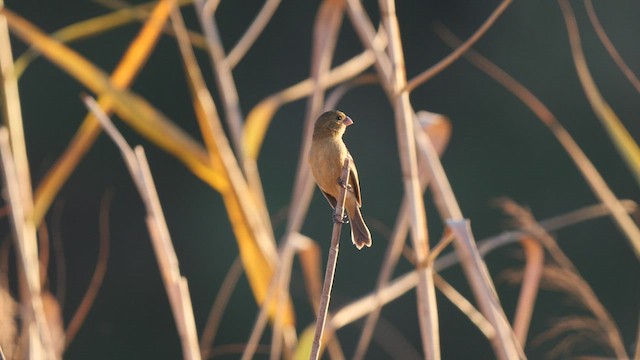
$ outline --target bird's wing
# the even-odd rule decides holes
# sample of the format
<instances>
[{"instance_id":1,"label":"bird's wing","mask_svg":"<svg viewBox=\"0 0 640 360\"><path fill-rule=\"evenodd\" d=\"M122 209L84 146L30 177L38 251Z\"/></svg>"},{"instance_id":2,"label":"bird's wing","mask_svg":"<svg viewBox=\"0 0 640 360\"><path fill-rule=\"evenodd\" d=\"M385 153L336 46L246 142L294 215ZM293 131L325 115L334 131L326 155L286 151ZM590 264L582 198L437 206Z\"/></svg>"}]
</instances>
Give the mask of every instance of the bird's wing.
<instances>
[{"instance_id":1,"label":"bird's wing","mask_svg":"<svg viewBox=\"0 0 640 360\"><path fill-rule=\"evenodd\" d=\"M332 208L335 209L336 205L337 205L337 201L333 196L326 192L321 190L324 196L327 200Z\"/></svg>"},{"instance_id":2,"label":"bird's wing","mask_svg":"<svg viewBox=\"0 0 640 360\"><path fill-rule=\"evenodd\" d=\"M351 160L350 165L349 179L349 183L354 194L358 207L362 207L361 195L360 191L359 180L357 170L353 158L349 152L348 154Z\"/></svg>"}]
</instances>

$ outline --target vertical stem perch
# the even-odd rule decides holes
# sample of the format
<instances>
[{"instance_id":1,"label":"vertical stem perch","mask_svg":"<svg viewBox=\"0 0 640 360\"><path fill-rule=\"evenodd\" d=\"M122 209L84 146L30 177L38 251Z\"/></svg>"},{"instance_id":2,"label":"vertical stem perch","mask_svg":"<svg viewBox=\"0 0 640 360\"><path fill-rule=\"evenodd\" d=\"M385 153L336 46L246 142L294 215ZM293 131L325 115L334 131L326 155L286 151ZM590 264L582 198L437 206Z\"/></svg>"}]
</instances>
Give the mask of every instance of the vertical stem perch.
<instances>
[{"instance_id":1,"label":"vertical stem perch","mask_svg":"<svg viewBox=\"0 0 640 360\"><path fill-rule=\"evenodd\" d=\"M344 205L346 197L349 173L350 159L346 158L343 166L341 178L343 186L335 209L331 245L328 256L327 264L323 286L323 288L315 329L315 333L309 360L317 360L319 357L323 333L327 315L333 281L336 267L339 248L339 239L341 234L342 222L340 222L344 215Z\"/></svg>"}]
</instances>

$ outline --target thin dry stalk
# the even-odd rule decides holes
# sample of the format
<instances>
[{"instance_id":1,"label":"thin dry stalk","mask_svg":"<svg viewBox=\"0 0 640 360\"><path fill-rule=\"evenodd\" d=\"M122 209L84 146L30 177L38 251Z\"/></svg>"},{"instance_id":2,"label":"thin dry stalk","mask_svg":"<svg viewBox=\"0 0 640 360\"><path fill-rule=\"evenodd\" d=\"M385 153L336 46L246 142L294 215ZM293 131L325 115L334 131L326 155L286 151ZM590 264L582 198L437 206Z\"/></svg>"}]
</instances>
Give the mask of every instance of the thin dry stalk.
<instances>
[{"instance_id":1,"label":"thin dry stalk","mask_svg":"<svg viewBox=\"0 0 640 360\"><path fill-rule=\"evenodd\" d=\"M198 343L196 327L187 282L185 278L181 276L177 257L175 253L157 193L144 152L139 146L132 150L104 112L93 98L84 95L83 100L88 109L93 113L120 150L137 188L141 196L147 212L146 222L172 310L182 345L184 359L193 360L201 359Z\"/></svg>"},{"instance_id":2,"label":"thin dry stalk","mask_svg":"<svg viewBox=\"0 0 640 360\"><path fill-rule=\"evenodd\" d=\"M52 360L57 358L53 347L53 343L45 315L39 276L38 255L36 233L34 224L26 220L26 215L22 201L20 184L9 141L9 131L3 126L0 130L0 154L2 162L5 188L11 208L11 218L13 237L19 260L19 271L25 282L21 292L24 312L23 316L24 328L28 335L29 359L43 359Z\"/></svg>"},{"instance_id":3,"label":"thin dry stalk","mask_svg":"<svg viewBox=\"0 0 640 360\"><path fill-rule=\"evenodd\" d=\"M376 285L376 291L386 287L390 280L394 270L403 251L406 237L409 229L408 202L405 196L402 201L390 239L389 245L381 266ZM376 325L382 309L382 302L378 307L367 316L354 356L354 360L364 359L375 330ZM442 153L450 136L450 127L446 127L447 121L441 117L427 118L419 118L424 121L421 123L422 131L429 133L431 126L435 127L442 126L448 129L439 136L443 137L437 141L442 145L437 149L440 156ZM428 177L422 167L427 166L424 162L424 158L418 154L419 170L422 193L425 190L428 183Z\"/></svg>"},{"instance_id":4,"label":"thin dry stalk","mask_svg":"<svg viewBox=\"0 0 640 360\"><path fill-rule=\"evenodd\" d=\"M255 322L250 337L245 347L241 360L248 360L252 359L259 346L259 342L267 323L269 311L268 310L275 302L276 308L280 306L278 299L284 296L280 287L284 281L282 280L284 272L290 274L294 253L294 246L281 246L279 257L280 261L278 262L277 267L270 281L267 292Z\"/></svg>"},{"instance_id":5,"label":"thin dry stalk","mask_svg":"<svg viewBox=\"0 0 640 360\"><path fill-rule=\"evenodd\" d=\"M36 191L33 220L37 224L41 222L54 199L75 168L94 143L101 132L101 127L94 117L89 113L84 119L81 125L65 150L37 187ZM145 63L156 44L171 10L175 6L176 0L163 0L156 5L148 20L134 39L114 71L109 78L113 87L117 89L124 89L128 88ZM109 115L114 107L113 99L101 95L98 100L100 105Z\"/></svg>"},{"instance_id":6,"label":"thin dry stalk","mask_svg":"<svg viewBox=\"0 0 640 360\"><path fill-rule=\"evenodd\" d=\"M480 312L461 294L443 278L439 274L434 275L436 285L441 292L446 296L448 300L456 306L483 334L488 339L492 339L496 333L494 328Z\"/></svg>"},{"instance_id":7,"label":"thin dry stalk","mask_svg":"<svg viewBox=\"0 0 640 360\"><path fill-rule=\"evenodd\" d=\"M504 210L515 219L523 230L539 241L549 252L553 260L558 264L556 271L551 267L546 267L544 276L548 283L557 286L570 294L595 316L603 332L602 336L618 358L623 359L628 358L622 337L614 321L606 309L599 300L587 282L581 276L573 264L560 248L554 238L549 235L547 231L538 224L531 213L514 202L509 200L504 200L501 205Z\"/></svg>"},{"instance_id":8,"label":"thin dry stalk","mask_svg":"<svg viewBox=\"0 0 640 360\"><path fill-rule=\"evenodd\" d=\"M328 256L325 275L323 283L323 287L315 328L315 332L309 359L314 360L319 359L320 352L329 306L332 287L337 263L339 248L339 243L343 222L339 219L343 219L345 210L344 205L347 193L347 187L350 169L350 160L347 156L342 169L341 180L342 188L335 207L334 220L331 243Z\"/></svg>"},{"instance_id":9,"label":"thin dry stalk","mask_svg":"<svg viewBox=\"0 0 640 360\"><path fill-rule=\"evenodd\" d=\"M585 5L589 19L597 35L616 64L636 90L640 93L640 81L633 71L631 70L613 44L606 33L599 20L591 0L584 0Z\"/></svg>"},{"instance_id":10,"label":"thin dry stalk","mask_svg":"<svg viewBox=\"0 0 640 360\"><path fill-rule=\"evenodd\" d=\"M246 177L248 186L264 229L270 232L270 237L274 238L257 164L254 160L245 156L243 145L243 116L240 108L239 97L237 89L230 64L225 61L225 52L215 18L218 1L211 5L208 1L205 7L204 0L195 0L194 4L204 33L213 72L215 75L217 87L222 100L223 107L230 133L232 147L234 148L236 157Z\"/></svg>"},{"instance_id":11,"label":"thin dry stalk","mask_svg":"<svg viewBox=\"0 0 640 360\"><path fill-rule=\"evenodd\" d=\"M513 322L514 333L520 342L524 346L526 343L529 327L535 304L544 265L544 252L542 247L538 241L525 236L520 240L526 257L526 261L520 293Z\"/></svg>"},{"instance_id":12,"label":"thin dry stalk","mask_svg":"<svg viewBox=\"0 0 640 360\"><path fill-rule=\"evenodd\" d=\"M406 83L406 76L403 50L398 21L395 11L395 4L393 0L380 0L379 5L383 24L389 38L388 54L391 60L391 70L390 86L393 95L391 101L394 110L400 160L403 176L404 194L408 200L411 223L411 237L417 261L421 265L429 256L429 242L427 230L426 217L419 180L414 131L414 113L409 100L409 92L404 90ZM432 360L440 359L440 353L438 315L435 293L434 274L432 264L427 263L424 267L418 269L419 280L417 293L418 311L418 317L420 325L422 343L426 358Z\"/></svg>"},{"instance_id":13,"label":"thin dry stalk","mask_svg":"<svg viewBox=\"0 0 640 360\"><path fill-rule=\"evenodd\" d=\"M258 303L269 304L270 301L265 300L273 290L275 275L278 271L276 261L280 258L275 250L272 232L269 224L265 223L258 213L259 206L249 192L248 187L238 165L222 128L214 101L206 87L205 83L191 47L186 36L186 29L180 13L176 11L172 15L172 20L183 58L196 109L197 117L213 166L218 167L224 172L226 185L222 193L237 238L243 264ZM287 335L292 333L293 314L288 296L285 298L288 306L287 311ZM269 305L266 309L276 309ZM256 336L256 346L260 336ZM287 339L293 338L289 335Z\"/></svg>"},{"instance_id":14,"label":"thin dry stalk","mask_svg":"<svg viewBox=\"0 0 640 360\"><path fill-rule=\"evenodd\" d=\"M575 15L569 1L565 0L557 0L564 18L576 71L584 92L595 114L601 122L627 166L630 170L636 181L640 184L640 148L611 107L602 96L591 74L582 48L580 35ZM631 244L637 256L640 258L640 237L631 240Z\"/></svg>"},{"instance_id":15,"label":"thin dry stalk","mask_svg":"<svg viewBox=\"0 0 640 360\"><path fill-rule=\"evenodd\" d=\"M621 202L612 191L602 176L566 129L562 125L551 111L534 94L503 70L488 59L473 50L469 50L465 56L470 62L490 76L522 101L549 129L570 157L576 166L596 197L606 206L617 225L631 243L639 241L640 237L640 231L635 223L631 218ZM444 26L441 25L435 28L439 36L452 47L459 46L460 40Z\"/></svg>"},{"instance_id":16,"label":"thin dry stalk","mask_svg":"<svg viewBox=\"0 0 640 360\"><path fill-rule=\"evenodd\" d=\"M344 306L333 314L331 321L332 327L337 330L367 315L381 306L393 301L417 286L418 278L416 269L395 279L386 286L360 298ZM567 214L557 216L540 222L539 224L549 224L554 227L545 228L548 232L581 222L608 215L608 209L601 204L586 207ZM519 241L525 233L518 231L508 231L501 234L481 240L478 247L480 255L484 256L496 249ZM436 271L441 271L461 262L456 252L441 256L436 260L434 267ZM634 202L627 200L623 202L630 211L635 211L637 207ZM567 223L562 223L563 218Z\"/></svg>"},{"instance_id":17,"label":"thin dry stalk","mask_svg":"<svg viewBox=\"0 0 640 360\"><path fill-rule=\"evenodd\" d=\"M236 258L227 273L215 299L206 322L200 341L200 350L203 358L205 359L209 358L217 332L227 304L239 279L243 272L242 263L239 258Z\"/></svg>"},{"instance_id":18,"label":"thin dry stalk","mask_svg":"<svg viewBox=\"0 0 640 360\"><path fill-rule=\"evenodd\" d=\"M449 66L458 59L480 39L491 27L502 14L513 0L503 0L500 4L474 33L463 43L458 46L452 53L409 81L406 86L406 90L410 92L420 85L426 82Z\"/></svg>"},{"instance_id":19,"label":"thin dry stalk","mask_svg":"<svg viewBox=\"0 0 640 360\"><path fill-rule=\"evenodd\" d=\"M109 212L113 195L113 189L104 195L101 203L99 224L100 230L100 239L96 266L88 287L79 305L65 330L65 349L72 342L87 316L97 296L107 270L107 266L109 255L109 242L110 237L109 224Z\"/></svg>"},{"instance_id":20,"label":"thin dry stalk","mask_svg":"<svg viewBox=\"0 0 640 360\"><path fill-rule=\"evenodd\" d=\"M263 6L255 19L225 59L225 62L230 69L233 69L241 60L255 42L271 19L280 4L281 0L266 0Z\"/></svg>"},{"instance_id":21,"label":"thin dry stalk","mask_svg":"<svg viewBox=\"0 0 640 360\"><path fill-rule=\"evenodd\" d=\"M242 150L242 133L243 117L240 110L238 93L229 64L225 62L225 54L223 46L215 19L215 12L217 8L217 4L212 6L205 6L204 0L195 0L194 3L208 46L208 51L213 71L216 76L217 85L221 96L231 135L232 143L237 155L241 160L244 156Z\"/></svg>"}]
</instances>

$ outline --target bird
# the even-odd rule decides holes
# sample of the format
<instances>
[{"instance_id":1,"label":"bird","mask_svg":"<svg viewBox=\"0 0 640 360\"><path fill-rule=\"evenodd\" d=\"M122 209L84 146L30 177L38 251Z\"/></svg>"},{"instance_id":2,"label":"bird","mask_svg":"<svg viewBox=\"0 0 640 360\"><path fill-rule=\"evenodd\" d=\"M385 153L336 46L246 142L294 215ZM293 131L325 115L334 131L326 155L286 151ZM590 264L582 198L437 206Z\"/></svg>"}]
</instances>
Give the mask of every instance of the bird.
<instances>
[{"instance_id":1,"label":"bird","mask_svg":"<svg viewBox=\"0 0 640 360\"><path fill-rule=\"evenodd\" d=\"M351 227L351 238L353 243L359 250L365 247L370 247L372 243L372 238L360 211L362 204L358 173L351 155L342 139L348 125L353 124L353 120L342 112L337 110L332 110L322 113L315 122L308 159L309 166L319 188L334 210L343 186L340 179L346 157L350 159L350 170L348 179L346 199L344 208L349 219Z\"/></svg>"}]
</instances>

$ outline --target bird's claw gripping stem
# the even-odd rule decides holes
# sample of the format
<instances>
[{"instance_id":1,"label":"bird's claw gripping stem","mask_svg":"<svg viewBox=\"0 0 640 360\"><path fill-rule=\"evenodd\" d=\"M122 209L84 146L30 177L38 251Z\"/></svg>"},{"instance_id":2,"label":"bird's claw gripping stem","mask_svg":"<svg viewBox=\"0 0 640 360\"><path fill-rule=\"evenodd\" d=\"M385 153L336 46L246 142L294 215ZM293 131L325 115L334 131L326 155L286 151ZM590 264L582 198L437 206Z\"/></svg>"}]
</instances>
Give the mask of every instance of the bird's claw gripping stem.
<instances>
[{"instance_id":1,"label":"bird's claw gripping stem","mask_svg":"<svg viewBox=\"0 0 640 360\"><path fill-rule=\"evenodd\" d=\"M338 178L338 184L344 188L348 191L352 191L352 186L350 184L346 183L340 178Z\"/></svg>"},{"instance_id":2,"label":"bird's claw gripping stem","mask_svg":"<svg viewBox=\"0 0 640 360\"><path fill-rule=\"evenodd\" d=\"M349 219L347 214L344 214L341 218L339 214L334 213L333 216L334 223L335 222L344 224L349 223Z\"/></svg>"}]
</instances>

